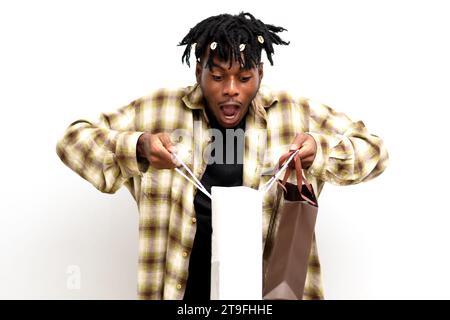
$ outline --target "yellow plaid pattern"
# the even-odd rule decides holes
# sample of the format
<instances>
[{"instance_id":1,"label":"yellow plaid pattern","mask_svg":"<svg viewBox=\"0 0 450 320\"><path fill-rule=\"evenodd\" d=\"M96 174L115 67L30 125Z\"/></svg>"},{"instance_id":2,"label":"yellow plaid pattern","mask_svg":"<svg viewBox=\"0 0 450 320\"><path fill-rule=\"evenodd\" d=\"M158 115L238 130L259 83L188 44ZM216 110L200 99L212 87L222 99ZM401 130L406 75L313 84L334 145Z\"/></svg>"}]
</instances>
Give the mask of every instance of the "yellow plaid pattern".
<instances>
[{"instance_id":1,"label":"yellow plaid pattern","mask_svg":"<svg viewBox=\"0 0 450 320\"><path fill-rule=\"evenodd\" d=\"M207 166L202 155L211 140L208 121L205 113L202 93L199 85L173 90L163 89L136 100L114 112L101 114L97 121L79 120L71 124L57 144L56 151L62 161L101 192L114 193L123 185L127 187L138 204L139 212L139 243L138 294L140 299L182 299L188 275L189 258L196 230L194 199L196 188L173 170L157 170L138 161L136 155L136 142L143 132L166 132L171 133L180 155L199 180ZM346 115L337 112L325 105L302 98L295 98L284 92L273 92L262 86L250 107L246 120L243 185L256 189L268 180L279 157L287 151L296 134L302 132L310 133L318 145L316 158L305 174L319 196L325 182L340 185L354 184L372 179L383 172L388 162L388 153L381 139L368 132L363 122L352 122ZM310 256L304 295L304 299L322 299L323 295L320 266L315 238ZM271 216L275 209L276 187L264 196L263 211L263 245L269 240L266 236Z\"/></svg>"}]
</instances>

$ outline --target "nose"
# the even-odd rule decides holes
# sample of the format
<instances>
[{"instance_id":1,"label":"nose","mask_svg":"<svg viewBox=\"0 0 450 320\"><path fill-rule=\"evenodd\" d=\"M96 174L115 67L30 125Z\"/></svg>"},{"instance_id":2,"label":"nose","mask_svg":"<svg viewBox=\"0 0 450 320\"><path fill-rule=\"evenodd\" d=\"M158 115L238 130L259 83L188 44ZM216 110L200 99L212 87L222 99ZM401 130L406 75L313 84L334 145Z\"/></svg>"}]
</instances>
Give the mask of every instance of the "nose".
<instances>
[{"instance_id":1,"label":"nose","mask_svg":"<svg viewBox=\"0 0 450 320\"><path fill-rule=\"evenodd\" d=\"M237 86L236 79L234 78L230 78L224 83L224 87L223 92L224 96L234 97L239 95L239 91Z\"/></svg>"}]
</instances>

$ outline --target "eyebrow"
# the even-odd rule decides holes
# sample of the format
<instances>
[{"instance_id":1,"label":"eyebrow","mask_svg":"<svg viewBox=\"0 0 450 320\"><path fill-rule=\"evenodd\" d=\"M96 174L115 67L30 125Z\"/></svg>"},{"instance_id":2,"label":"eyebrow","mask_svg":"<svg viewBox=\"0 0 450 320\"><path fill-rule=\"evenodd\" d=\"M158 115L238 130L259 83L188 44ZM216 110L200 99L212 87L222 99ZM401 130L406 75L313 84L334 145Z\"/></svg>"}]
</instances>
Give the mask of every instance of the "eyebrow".
<instances>
[{"instance_id":1,"label":"eyebrow","mask_svg":"<svg viewBox=\"0 0 450 320\"><path fill-rule=\"evenodd\" d=\"M223 70L225 70L222 66L218 65L213 62L211 62L212 67L216 67L219 68Z\"/></svg>"},{"instance_id":2,"label":"eyebrow","mask_svg":"<svg viewBox=\"0 0 450 320\"><path fill-rule=\"evenodd\" d=\"M216 67L224 71L226 70L230 70L227 68L225 68L212 62L212 67ZM239 72L245 71L249 71L249 70L242 67L240 67Z\"/></svg>"},{"instance_id":3,"label":"eyebrow","mask_svg":"<svg viewBox=\"0 0 450 320\"><path fill-rule=\"evenodd\" d=\"M221 66L216 64L213 62L211 63L212 67L214 67L218 68L222 70L226 70L229 68L225 68Z\"/></svg>"}]
</instances>

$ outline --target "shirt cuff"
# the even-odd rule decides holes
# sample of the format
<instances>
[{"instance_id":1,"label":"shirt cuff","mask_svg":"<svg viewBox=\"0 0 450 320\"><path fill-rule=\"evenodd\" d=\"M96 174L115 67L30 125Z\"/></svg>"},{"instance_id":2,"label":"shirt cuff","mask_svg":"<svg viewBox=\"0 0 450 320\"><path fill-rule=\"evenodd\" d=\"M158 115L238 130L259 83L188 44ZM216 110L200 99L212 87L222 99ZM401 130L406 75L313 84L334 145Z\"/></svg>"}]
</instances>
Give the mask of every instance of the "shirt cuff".
<instances>
[{"instance_id":1,"label":"shirt cuff","mask_svg":"<svg viewBox=\"0 0 450 320\"><path fill-rule=\"evenodd\" d=\"M138 161L137 154L137 144L139 137L145 132L122 132L118 134L115 153L117 161L123 176L127 178L134 176L139 176L146 172L148 168L148 162L142 161Z\"/></svg>"},{"instance_id":2,"label":"shirt cuff","mask_svg":"<svg viewBox=\"0 0 450 320\"><path fill-rule=\"evenodd\" d=\"M321 179L325 172L329 156L329 143L326 138L325 135L317 133L311 132L307 132L305 133L313 137L316 143L316 154L313 162L306 172L311 175Z\"/></svg>"}]
</instances>

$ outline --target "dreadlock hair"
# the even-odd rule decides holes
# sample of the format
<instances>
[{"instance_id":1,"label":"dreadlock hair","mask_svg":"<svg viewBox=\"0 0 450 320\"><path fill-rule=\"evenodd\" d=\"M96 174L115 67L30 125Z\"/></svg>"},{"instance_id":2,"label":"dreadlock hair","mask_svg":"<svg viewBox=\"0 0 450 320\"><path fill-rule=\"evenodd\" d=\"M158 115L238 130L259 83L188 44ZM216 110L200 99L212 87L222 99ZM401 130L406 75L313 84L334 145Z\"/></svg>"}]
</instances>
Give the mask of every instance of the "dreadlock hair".
<instances>
[{"instance_id":1,"label":"dreadlock hair","mask_svg":"<svg viewBox=\"0 0 450 320\"><path fill-rule=\"evenodd\" d=\"M191 28L189 32L178 45L181 46L186 45L182 58L182 62L185 62L190 67L189 60L192 46L195 46L195 55L198 62L204 55L206 51L212 42L216 42L216 48L211 49L206 65L210 70L213 65L213 58L215 54L220 61L230 61L230 68L233 61L238 61L244 69L250 69L258 65L261 60L261 52L264 48L267 58L273 66L272 56L274 53L273 45L288 45L289 43L282 40L276 33L286 31L283 27L279 27L264 23L249 13L242 12L237 15L223 14L210 17L198 23L195 27ZM244 50L239 46L245 45Z\"/></svg>"}]
</instances>

